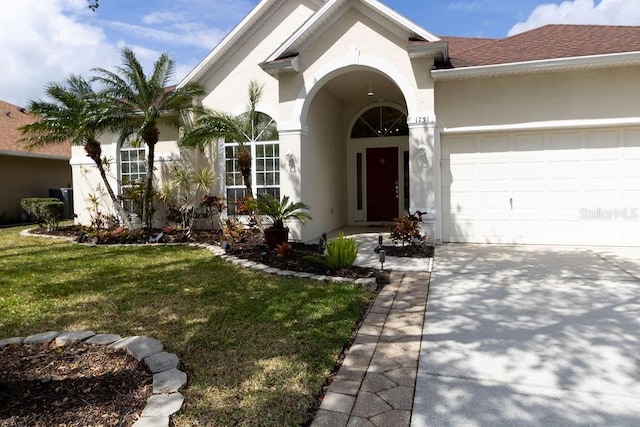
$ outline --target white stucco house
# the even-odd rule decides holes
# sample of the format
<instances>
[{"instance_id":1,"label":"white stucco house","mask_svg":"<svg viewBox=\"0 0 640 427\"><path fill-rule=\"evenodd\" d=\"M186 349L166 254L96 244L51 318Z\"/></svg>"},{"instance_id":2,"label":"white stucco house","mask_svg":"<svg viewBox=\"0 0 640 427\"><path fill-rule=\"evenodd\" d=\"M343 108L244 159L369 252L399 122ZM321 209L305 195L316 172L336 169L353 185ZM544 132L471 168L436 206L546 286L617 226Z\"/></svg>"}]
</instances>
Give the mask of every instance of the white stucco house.
<instances>
[{"instance_id":1,"label":"white stucco house","mask_svg":"<svg viewBox=\"0 0 640 427\"><path fill-rule=\"evenodd\" d=\"M640 27L550 25L500 40L437 36L376 0L263 0L179 85L200 81L209 91L202 104L215 110L238 114L246 112L246 89L251 79L265 85L259 110L277 122L278 140L253 142L254 190L289 196L310 204L314 220L305 226L292 224L294 238L308 240L345 225L377 224L418 209L425 212L425 225L436 242L524 243L537 244L640 245ZM242 187L232 159L234 146L222 144L211 158L221 177L215 191L232 198L242 195ZM176 150L177 132L165 132L157 149L159 162ZM80 167L87 167L80 151L74 152L74 188L83 188ZM121 151L112 138L103 147L123 167ZM82 191L76 191L76 208L85 205Z\"/></svg>"}]
</instances>

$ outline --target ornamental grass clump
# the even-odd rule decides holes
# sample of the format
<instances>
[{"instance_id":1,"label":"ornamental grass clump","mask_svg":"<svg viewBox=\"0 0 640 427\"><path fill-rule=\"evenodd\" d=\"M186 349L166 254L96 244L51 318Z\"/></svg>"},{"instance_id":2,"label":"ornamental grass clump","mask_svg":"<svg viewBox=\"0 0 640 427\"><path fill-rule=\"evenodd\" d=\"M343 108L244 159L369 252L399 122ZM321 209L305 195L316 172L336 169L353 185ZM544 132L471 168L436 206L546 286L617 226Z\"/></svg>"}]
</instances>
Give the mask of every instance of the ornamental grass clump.
<instances>
[{"instance_id":1,"label":"ornamental grass clump","mask_svg":"<svg viewBox=\"0 0 640 427\"><path fill-rule=\"evenodd\" d=\"M328 243L326 249L326 253L324 257L309 256L304 258L312 261L317 262L333 270L345 269L352 267L358 254L359 244L352 238L345 237L341 231L339 235Z\"/></svg>"}]
</instances>

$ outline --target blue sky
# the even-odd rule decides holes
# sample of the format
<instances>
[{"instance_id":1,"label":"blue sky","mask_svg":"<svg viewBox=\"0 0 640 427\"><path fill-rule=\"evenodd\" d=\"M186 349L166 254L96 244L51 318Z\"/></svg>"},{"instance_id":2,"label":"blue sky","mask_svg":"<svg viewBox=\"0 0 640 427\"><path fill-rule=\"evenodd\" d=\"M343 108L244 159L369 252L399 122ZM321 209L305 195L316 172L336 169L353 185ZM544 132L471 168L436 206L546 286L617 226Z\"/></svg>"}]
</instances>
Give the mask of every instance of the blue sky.
<instances>
[{"instance_id":1,"label":"blue sky","mask_svg":"<svg viewBox=\"0 0 640 427\"><path fill-rule=\"evenodd\" d=\"M119 48L126 45L133 49L146 67L150 68L154 60L163 52L173 54L178 66L176 80L184 76L257 4L259 0L100 0L100 8L95 12L90 11L85 0L21 0L8 3L0 16L0 53L4 60L3 71L0 75L0 99L19 105L25 105L28 100L42 97L44 84L51 81L60 81L70 73L89 75L91 67L112 68L120 63ZM640 0L381 0L386 4L435 34L475 37L489 37L500 38L550 23L582 23L624 25L640 25Z\"/></svg>"}]
</instances>

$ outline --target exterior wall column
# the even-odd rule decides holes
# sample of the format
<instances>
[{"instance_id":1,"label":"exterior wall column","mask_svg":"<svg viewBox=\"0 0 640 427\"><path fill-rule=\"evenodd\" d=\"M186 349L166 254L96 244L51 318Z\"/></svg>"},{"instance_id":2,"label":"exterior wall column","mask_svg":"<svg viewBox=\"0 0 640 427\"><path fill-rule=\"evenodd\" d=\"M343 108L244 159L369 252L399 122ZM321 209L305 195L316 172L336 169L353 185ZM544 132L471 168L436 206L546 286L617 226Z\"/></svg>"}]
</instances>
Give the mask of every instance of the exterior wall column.
<instances>
[{"instance_id":1,"label":"exterior wall column","mask_svg":"<svg viewBox=\"0 0 640 427\"><path fill-rule=\"evenodd\" d=\"M281 197L289 195L290 201L294 202L302 200L301 142L305 132L301 129L286 130L280 129L279 134L280 166L280 191ZM302 240L304 236L302 235L303 227L301 223L295 221L287 224L290 230L290 238L296 240Z\"/></svg>"},{"instance_id":2,"label":"exterior wall column","mask_svg":"<svg viewBox=\"0 0 640 427\"><path fill-rule=\"evenodd\" d=\"M428 235L430 243L435 241L435 220L439 210L436 201L436 189L438 165L438 160L436 150L435 119L435 113L426 113L408 118L409 131L410 205L411 214L418 210L424 213L422 226L423 232Z\"/></svg>"}]
</instances>

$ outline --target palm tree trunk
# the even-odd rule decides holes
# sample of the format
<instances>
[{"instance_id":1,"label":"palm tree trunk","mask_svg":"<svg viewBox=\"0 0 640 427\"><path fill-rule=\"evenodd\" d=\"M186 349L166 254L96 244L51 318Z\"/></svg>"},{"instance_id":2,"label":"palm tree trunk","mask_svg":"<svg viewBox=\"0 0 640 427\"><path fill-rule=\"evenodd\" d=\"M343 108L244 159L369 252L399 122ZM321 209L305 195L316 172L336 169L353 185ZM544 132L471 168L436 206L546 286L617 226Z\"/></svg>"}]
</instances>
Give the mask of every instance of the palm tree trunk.
<instances>
[{"instance_id":1,"label":"palm tree trunk","mask_svg":"<svg viewBox=\"0 0 640 427\"><path fill-rule=\"evenodd\" d=\"M142 222L146 228L152 228L153 202L153 173L154 167L155 147L156 143L151 141L147 141L148 150L147 157L146 184L144 188L143 211L143 215Z\"/></svg>"}]
</instances>

